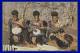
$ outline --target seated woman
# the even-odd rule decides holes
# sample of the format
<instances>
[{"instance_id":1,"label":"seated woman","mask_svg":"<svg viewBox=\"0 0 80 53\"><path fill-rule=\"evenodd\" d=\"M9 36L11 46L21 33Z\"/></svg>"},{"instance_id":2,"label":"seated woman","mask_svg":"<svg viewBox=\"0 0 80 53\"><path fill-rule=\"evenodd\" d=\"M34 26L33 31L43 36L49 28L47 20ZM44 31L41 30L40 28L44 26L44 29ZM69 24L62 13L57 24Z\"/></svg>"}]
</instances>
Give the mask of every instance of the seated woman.
<instances>
[{"instance_id":1,"label":"seated woman","mask_svg":"<svg viewBox=\"0 0 80 53\"><path fill-rule=\"evenodd\" d=\"M33 33L32 40L33 44L36 44L34 45L38 44L42 45L43 43L43 39L44 35L42 35L41 27L44 27L42 26L43 24L39 17L40 14L39 11L35 11L33 12L34 20L32 21ZM44 24L45 24L45 23L44 22Z\"/></svg>"},{"instance_id":2,"label":"seated woman","mask_svg":"<svg viewBox=\"0 0 80 53\"><path fill-rule=\"evenodd\" d=\"M65 33L64 29L62 27L65 25L60 22L62 21L59 21L58 13L56 11L52 11L54 12L51 12L52 20L50 29L51 27L52 31L50 32L50 36L49 36L51 40L55 40L57 45L61 48L68 48L72 42L73 41L73 37L70 35ZM63 35L62 36L62 34L63 34ZM61 36L61 37L60 38L60 36ZM62 37L63 37L63 38L62 39Z\"/></svg>"},{"instance_id":3,"label":"seated woman","mask_svg":"<svg viewBox=\"0 0 80 53\"><path fill-rule=\"evenodd\" d=\"M19 20L18 15L18 11L16 10L14 10L10 13L12 14L12 18L10 18L8 23L9 25L9 29L10 41L10 45L15 44L15 45L19 43L22 43L23 41L23 35L21 34L22 32L23 25L20 23L19 23L20 18ZM22 21L20 21L20 22L24 22Z\"/></svg>"}]
</instances>

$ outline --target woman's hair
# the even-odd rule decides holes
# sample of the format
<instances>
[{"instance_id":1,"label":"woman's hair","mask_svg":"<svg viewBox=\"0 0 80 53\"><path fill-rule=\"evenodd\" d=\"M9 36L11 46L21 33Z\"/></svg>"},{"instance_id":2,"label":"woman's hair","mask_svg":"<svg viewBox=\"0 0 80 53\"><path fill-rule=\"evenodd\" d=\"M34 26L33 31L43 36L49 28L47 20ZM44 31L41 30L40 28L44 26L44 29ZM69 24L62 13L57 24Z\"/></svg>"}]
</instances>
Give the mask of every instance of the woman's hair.
<instances>
[{"instance_id":1,"label":"woman's hair","mask_svg":"<svg viewBox=\"0 0 80 53\"><path fill-rule=\"evenodd\" d=\"M58 12L54 11L52 11L51 14L51 16L58 16Z\"/></svg>"},{"instance_id":2,"label":"woman's hair","mask_svg":"<svg viewBox=\"0 0 80 53\"><path fill-rule=\"evenodd\" d=\"M33 16L39 16L40 15L39 11L33 11Z\"/></svg>"},{"instance_id":3,"label":"woman's hair","mask_svg":"<svg viewBox=\"0 0 80 53\"><path fill-rule=\"evenodd\" d=\"M12 15L16 15L18 18L18 11L17 10L13 10L11 13Z\"/></svg>"}]
</instances>

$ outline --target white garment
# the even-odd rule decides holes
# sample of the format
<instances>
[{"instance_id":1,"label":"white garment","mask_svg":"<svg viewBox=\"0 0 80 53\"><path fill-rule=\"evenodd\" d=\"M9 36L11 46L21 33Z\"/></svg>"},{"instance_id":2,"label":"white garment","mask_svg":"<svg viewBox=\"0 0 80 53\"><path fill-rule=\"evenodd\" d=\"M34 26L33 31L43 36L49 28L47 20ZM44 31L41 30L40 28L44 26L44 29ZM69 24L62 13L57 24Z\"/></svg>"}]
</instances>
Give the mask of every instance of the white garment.
<instances>
[{"instance_id":1,"label":"white garment","mask_svg":"<svg viewBox=\"0 0 80 53\"><path fill-rule=\"evenodd\" d=\"M21 28L16 26L17 27L12 28L12 33L14 34L18 34L22 32L22 29Z\"/></svg>"}]
</instances>

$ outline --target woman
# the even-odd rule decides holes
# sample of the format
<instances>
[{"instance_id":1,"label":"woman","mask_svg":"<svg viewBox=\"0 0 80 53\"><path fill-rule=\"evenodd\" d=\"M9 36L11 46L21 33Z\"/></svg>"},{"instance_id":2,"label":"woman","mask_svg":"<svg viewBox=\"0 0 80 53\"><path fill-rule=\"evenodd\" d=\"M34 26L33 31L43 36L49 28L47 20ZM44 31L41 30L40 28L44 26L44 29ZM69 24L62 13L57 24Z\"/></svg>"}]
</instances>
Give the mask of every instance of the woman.
<instances>
[{"instance_id":1,"label":"woman","mask_svg":"<svg viewBox=\"0 0 80 53\"><path fill-rule=\"evenodd\" d=\"M50 28L52 29L52 33L51 31L49 38L50 37L51 40L55 40L56 43L59 47L64 49L70 47L71 42L72 44L73 38L71 35L65 33L65 31L63 29L64 24L61 23L59 19L58 14L56 11L52 11L54 12L51 12L52 20L51 27Z\"/></svg>"},{"instance_id":2,"label":"woman","mask_svg":"<svg viewBox=\"0 0 80 53\"><path fill-rule=\"evenodd\" d=\"M9 25L9 32L10 38L10 42L11 46L13 43L15 45L19 43L22 43L23 39L23 35L22 37L21 32L22 31L23 25L20 23L24 22L22 21L23 19L19 21L18 15L18 11L16 10L14 10L10 13L12 14L12 18L10 18L8 23ZM18 28L18 30L14 30L17 29ZM18 33L19 31L20 33Z\"/></svg>"},{"instance_id":3,"label":"woman","mask_svg":"<svg viewBox=\"0 0 80 53\"><path fill-rule=\"evenodd\" d=\"M41 33L42 22L39 17L40 15L39 11L35 11L33 12L34 20L32 21L33 33L32 40L33 44L37 45L35 44L41 44L42 45L43 44L43 40L42 39L43 35Z\"/></svg>"}]
</instances>

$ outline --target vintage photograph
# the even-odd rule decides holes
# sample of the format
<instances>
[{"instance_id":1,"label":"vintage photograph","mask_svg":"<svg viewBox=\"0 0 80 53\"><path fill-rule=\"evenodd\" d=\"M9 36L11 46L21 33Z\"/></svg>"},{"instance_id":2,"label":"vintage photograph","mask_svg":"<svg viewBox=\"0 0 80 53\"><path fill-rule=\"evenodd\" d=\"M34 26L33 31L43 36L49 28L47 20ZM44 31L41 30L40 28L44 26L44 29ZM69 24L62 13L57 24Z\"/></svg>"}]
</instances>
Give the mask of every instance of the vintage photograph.
<instances>
[{"instance_id":1,"label":"vintage photograph","mask_svg":"<svg viewBox=\"0 0 80 53\"><path fill-rule=\"evenodd\" d=\"M77 9L78 11L77 7L78 9L77 4L77 2L3 2L3 16L2 14L3 18L3 35L2 37L3 51L77 51L78 36L77 33L78 35L77 28L78 28L77 25L78 14Z\"/></svg>"}]
</instances>

